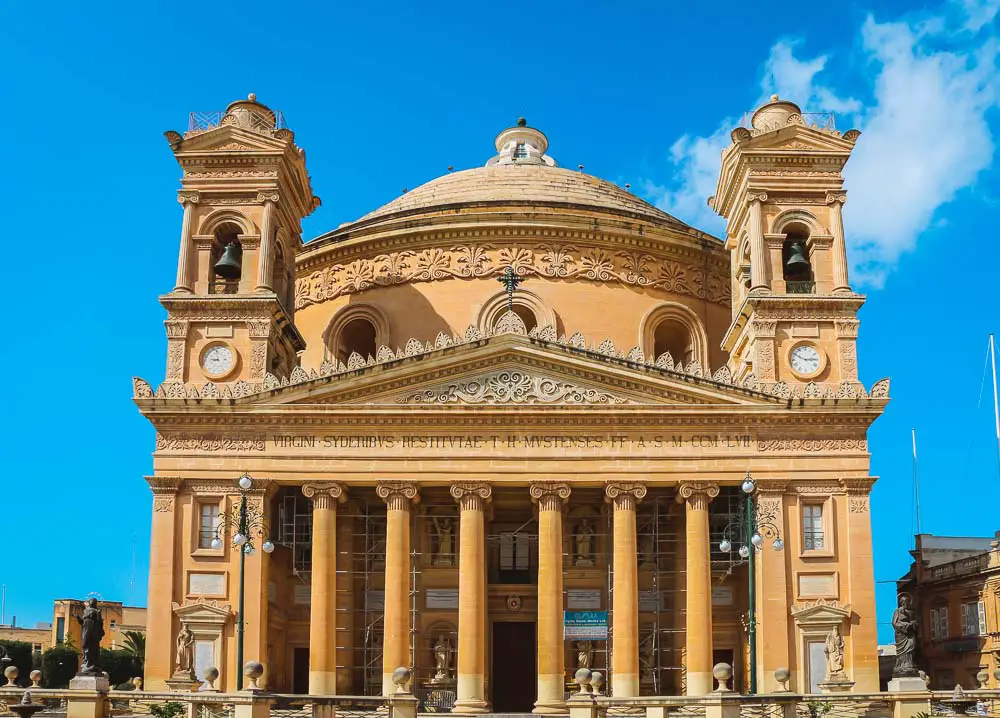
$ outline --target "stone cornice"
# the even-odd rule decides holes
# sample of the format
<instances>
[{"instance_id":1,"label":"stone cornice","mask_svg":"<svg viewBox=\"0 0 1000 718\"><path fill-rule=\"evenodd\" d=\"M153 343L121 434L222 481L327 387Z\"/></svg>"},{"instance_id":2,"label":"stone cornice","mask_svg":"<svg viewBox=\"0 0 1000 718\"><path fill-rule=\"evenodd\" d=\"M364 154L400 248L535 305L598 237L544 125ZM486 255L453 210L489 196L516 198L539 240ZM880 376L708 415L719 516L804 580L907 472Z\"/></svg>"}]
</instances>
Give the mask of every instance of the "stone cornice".
<instances>
[{"instance_id":1,"label":"stone cornice","mask_svg":"<svg viewBox=\"0 0 1000 718\"><path fill-rule=\"evenodd\" d=\"M180 489L183 479L179 477L147 476L146 480L150 487L154 496L161 495L176 495Z\"/></svg>"}]
</instances>

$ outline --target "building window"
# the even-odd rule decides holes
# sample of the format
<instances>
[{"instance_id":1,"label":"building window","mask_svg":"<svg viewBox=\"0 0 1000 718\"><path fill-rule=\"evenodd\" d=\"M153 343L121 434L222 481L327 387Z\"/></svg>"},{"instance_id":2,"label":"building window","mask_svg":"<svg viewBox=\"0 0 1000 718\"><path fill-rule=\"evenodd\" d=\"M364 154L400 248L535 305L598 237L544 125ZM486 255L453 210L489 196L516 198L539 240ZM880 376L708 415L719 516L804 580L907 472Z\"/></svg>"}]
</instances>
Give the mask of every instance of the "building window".
<instances>
[{"instance_id":1,"label":"building window","mask_svg":"<svg viewBox=\"0 0 1000 718\"><path fill-rule=\"evenodd\" d=\"M985 608L983 602L969 602L963 603L961 607L962 617L962 636L970 636L985 635L986 631L985 618Z\"/></svg>"},{"instance_id":2,"label":"building window","mask_svg":"<svg viewBox=\"0 0 1000 718\"><path fill-rule=\"evenodd\" d=\"M366 360L370 357L374 357L376 353L376 340L377 332L375 326L367 319L363 317L356 317L345 324L339 335L337 358L346 364L351 355L356 353Z\"/></svg>"},{"instance_id":3,"label":"building window","mask_svg":"<svg viewBox=\"0 0 1000 718\"><path fill-rule=\"evenodd\" d=\"M665 319L656 326L653 335L653 352L654 358L658 358L665 353L669 353L675 363L680 362L686 365L695 358L695 348L693 338L690 331L686 325L680 321L673 319Z\"/></svg>"},{"instance_id":4,"label":"building window","mask_svg":"<svg viewBox=\"0 0 1000 718\"><path fill-rule=\"evenodd\" d=\"M949 637L948 606L942 606L930 609L930 638L933 640L943 640Z\"/></svg>"},{"instance_id":5,"label":"building window","mask_svg":"<svg viewBox=\"0 0 1000 718\"><path fill-rule=\"evenodd\" d=\"M825 546L824 541L823 508L822 504L807 504L803 506L803 546L805 551L822 550Z\"/></svg>"},{"instance_id":6,"label":"building window","mask_svg":"<svg viewBox=\"0 0 1000 718\"><path fill-rule=\"evenodd\" d=\"M65 639L65 617L58 617L56 623L56 643L59 644L63 643Z\"/></svg>"},{"instance_id":7,"label":"building window","mask_svg":"<svg viewBox=\"0 0 1000 718\"><path fill-rule=\"evenodd\" d=\"M513 155L513 159L525 159L529 156L526 148L525 143L517 143L514 150Z\"/></svg>"},{"instance_id":8,"label":"building window","mask_svg":"<svg viewBox=\"0 0 1000 718\"><path fill-rule=\"evenodd\" d=\"M198 548L203 549L212 548L212 542L216 538L219 525L220 511L219 503L202 503L199 509L199 523Z\"/></svg>"}]
</instances>

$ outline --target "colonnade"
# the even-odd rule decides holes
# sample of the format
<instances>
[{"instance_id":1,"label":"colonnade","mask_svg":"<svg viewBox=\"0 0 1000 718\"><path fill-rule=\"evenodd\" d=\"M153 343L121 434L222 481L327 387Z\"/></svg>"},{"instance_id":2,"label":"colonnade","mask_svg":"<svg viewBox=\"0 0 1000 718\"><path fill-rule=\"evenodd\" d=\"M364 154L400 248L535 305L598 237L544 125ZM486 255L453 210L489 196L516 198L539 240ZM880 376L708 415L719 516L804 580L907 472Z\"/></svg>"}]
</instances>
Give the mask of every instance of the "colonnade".
<instances>
[{"instance_id":1,"label":"colonnade","mask_svg":"<svg viewBox=\"0 0 1000 718\"><path fill-rule=\"evenodd\" d=\"M459 506L459 578L456 713L475 713L489 710L485 692L487 616L485 530L485 512L493 491L488 483L461 482L450 485L450 493ZM539 482L530 484L527 493L538 509L537 695L534 713L565 713L565 661L563 625L563 513L573 491L569 483ZM639 604L636 509L648 491L644 482L607 482L604 495L613 508L612 664L609 678L613 696L625 698L639 695ZM336 693L336 567L335 563L336 503L346 498L346 489L338 483L306 484L302 492L313 501L313 537L311 591L309 692L316 695ZM687 694L698 695L710 692L712 685L711 573L708 504L720 491L716 484L693 482L677 486L677 501L686 505ZM409 556L412 506L419 501L419 487L413 482L387 481L376 484L376 494L387 503L383 656L383 691L386 696L396 691L391 679L394 668L410 664Z\"/></svg>"}]
</instances>

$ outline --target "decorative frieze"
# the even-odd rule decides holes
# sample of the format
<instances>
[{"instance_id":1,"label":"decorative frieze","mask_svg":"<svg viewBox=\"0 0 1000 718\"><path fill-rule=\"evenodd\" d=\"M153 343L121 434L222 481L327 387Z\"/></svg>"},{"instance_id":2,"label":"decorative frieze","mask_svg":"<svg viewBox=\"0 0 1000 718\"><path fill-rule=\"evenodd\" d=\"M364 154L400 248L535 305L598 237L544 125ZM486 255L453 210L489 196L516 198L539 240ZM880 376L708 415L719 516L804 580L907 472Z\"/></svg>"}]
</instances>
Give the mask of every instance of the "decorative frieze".
<instances>
[{"instance_id":1,"label":"decorative frieze","mask_svg":"<svg viewBox=\"0 0 1000 718\"><path fill-rule=\"evenodd\" d=\"M414 393L397 398L397 403L406 404L619 404L630 403L625 399L600 390L543 376L537 376L521 371L501 371L495 373Z\"/></svg>"},{"instance_id":2,"label":"decorative frieze","mask_svg":"<svg viewBox=\"0 0 1000 718\"><path fill-rule=\"evenodd\" d=\"M173 451L234 452L234 453L261 452L266 449L266 439L262 436L243 437L239 436L228 436L216 434L198 435L171 434L165 436L158 433L156 437L156 451Z\"/></svg>"},{"instance_id":3,"label":"decorative frieze","mask_svg":"<svg viewBox=\"0 0 1000 718\"><path fill-rule=\"evenodd\" d=\"M868 452L867 440L863 438L809 439L770 439L758 438L758 451L763 452Z\"/></svg>"},{"instance_id":4,"label":"decorative frieze","mask_svg":"<svg viewBox=\"0 0 1000 718\"><path fill-rule=\"evenodd\" d=\"M561 279L572 279L605 283L615 281L634 286L648 287L707 300L713 303L728 305L732 299L728 276L720 272L706 274L704 267L637 251L614 252L599 247L579 249L564 245L516 245L500 248L485 244L435 247L417 251L406 250L335 264L296 280L295 309L328 301L340 296L359 293L375 287L409 283L500 276L509 266L521 277L536 276Z\"/></svg>"}]
</instances>

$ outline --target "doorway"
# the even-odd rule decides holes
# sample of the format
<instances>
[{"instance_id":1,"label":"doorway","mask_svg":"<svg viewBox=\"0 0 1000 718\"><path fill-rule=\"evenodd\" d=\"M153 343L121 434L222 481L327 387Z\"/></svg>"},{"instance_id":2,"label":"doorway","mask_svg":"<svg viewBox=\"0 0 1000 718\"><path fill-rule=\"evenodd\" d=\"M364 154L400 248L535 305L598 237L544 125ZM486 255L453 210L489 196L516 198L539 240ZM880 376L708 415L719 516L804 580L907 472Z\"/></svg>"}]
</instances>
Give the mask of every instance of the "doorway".
<instances>
[{"instance_id":1,"label":"doorway","mask_svg":"<svg viewBox=\"0 0 1000 718\"><path fill-rule=\"evenodd\" d=\"M292 693L297 694L307 694L309 691L309 647L293 647Z\"/></svg>"},{"instance_id":2,"label":"doorway","mask_svg":"<svg viewBox=\"0 0 1000 718\"><path fill-rule=\"evenodd\" d=\"M536 643L535 624L531 622L514 622L498 621L493 623L492 634L492 709L494 713L529 713L533 708L536 695Z\"/></svg>"}]
</instances>

